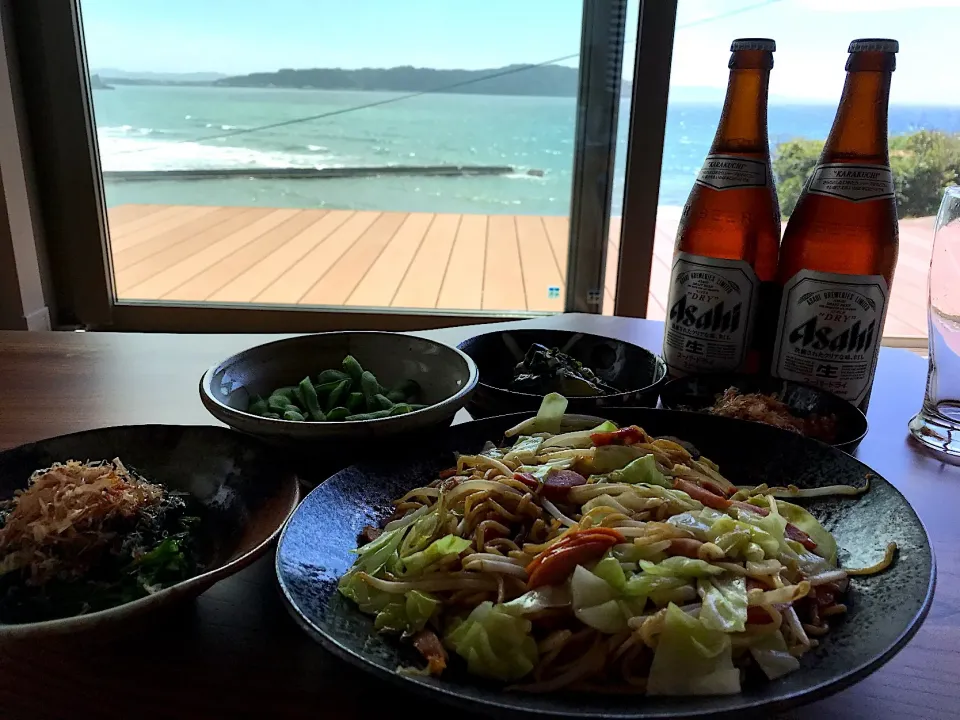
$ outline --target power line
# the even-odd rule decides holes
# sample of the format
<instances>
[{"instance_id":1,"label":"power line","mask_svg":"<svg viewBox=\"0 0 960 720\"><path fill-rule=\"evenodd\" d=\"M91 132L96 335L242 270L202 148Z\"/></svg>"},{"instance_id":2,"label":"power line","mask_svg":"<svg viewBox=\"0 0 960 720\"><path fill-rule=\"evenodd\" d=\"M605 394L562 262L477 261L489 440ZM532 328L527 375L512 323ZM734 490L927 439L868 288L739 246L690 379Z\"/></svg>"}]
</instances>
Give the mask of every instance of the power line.
<instances>
[{"instance_id":1,"label":"power line","mask_svg":"<svg viewBox=\"0 0 960 720\"><path fill-rule=\"evenodd\" d=\"M512 67L487 75L429 89L409 93L381 100L322 113L249 128L240 128L213 135L187 140L174 141L168 144L200 143L314 121L414 98L429 94L443 92L500 77L527 71L536 68L554 64L578 57L581 53L577 52L537 63ZM737 15L771 5L783 0L762 0L764 1L679 25L676 29L681 30ZM117 155L151 151L155 148L137 148L118 152ZM630 40L624 46L635 44L636 40Z\"/></svg>"}]
</instances>

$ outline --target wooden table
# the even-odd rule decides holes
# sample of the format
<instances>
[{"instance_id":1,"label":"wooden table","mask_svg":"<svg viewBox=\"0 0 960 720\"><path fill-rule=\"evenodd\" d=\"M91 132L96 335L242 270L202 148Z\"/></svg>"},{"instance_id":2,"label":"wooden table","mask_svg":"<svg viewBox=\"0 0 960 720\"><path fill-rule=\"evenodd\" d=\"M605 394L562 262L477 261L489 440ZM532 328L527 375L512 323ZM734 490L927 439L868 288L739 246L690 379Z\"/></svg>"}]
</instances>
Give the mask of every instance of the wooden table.
<instances>
[{"instance_id":1,"label":"wooden table","mask_svg":"<svg viewBox=\"0 0 960 720\"><path fill-rule=\"evenodd\" d=\"M141 633L118 639L89 638L0 647L0 718L244 717L255 714L273 718L365 718L406 708L433 718L443 710L377 681L330 656L295 627L278 597L270 556L215 587L193 604L155 621ZM64 433L117 424L156 423L207 424L211 421L196 395L198 378L205 368L235 351L273 338L235 335L137 335L63 333L0 333L0 448ZM926 363L905 350L883 349L869 416L871 428L857 455L896 485L914 505L933 539L939 570L936 598L926 623L907 647L875 675L830 698L787 714L791 718L933 718L946 720L960 715L960 469L919 452L907 439L906 422L922 400ZM520 323L586 331L618 337L658 351L663 327L658 323L608 317L570 315ZM422 333L451 343L474 334L471 328L458 328Z\"/></svg>"}]
</instances>

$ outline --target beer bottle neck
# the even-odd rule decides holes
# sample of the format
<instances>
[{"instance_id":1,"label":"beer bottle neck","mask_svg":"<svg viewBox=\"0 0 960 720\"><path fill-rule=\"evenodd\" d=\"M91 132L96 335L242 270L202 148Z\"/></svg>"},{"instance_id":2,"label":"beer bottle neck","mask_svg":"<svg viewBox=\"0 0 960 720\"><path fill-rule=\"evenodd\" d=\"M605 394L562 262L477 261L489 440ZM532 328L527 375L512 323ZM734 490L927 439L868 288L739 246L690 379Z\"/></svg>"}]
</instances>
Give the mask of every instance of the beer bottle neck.
<instances>
[{"instance_id":1,"label":"beer bottle neck","mask_svg":"<svg viewBox=\"0 0 960 720\"><path fill-rule=\"evenodd\" d=\"M715 153L733 152L738 153L755 153L769 156L769 147L767 133L767 108L769 77L770 72L769 68L735 68L731 70L726 97L720 122L710 152Z\"/></svg>"},{"instance_id":2,"label":"beer bottle neck","mask_svg":"<svg viewBox=\"0 0 960 720\"><path fill-rule=\"evenodd\" d=\"M855 159L871 163L889 165L889 152L887 138L887 121L891 74L890 70L851 70L847 75L841 100L835 120L825 145L821 162Z\"/></svg>"}]
</instances>

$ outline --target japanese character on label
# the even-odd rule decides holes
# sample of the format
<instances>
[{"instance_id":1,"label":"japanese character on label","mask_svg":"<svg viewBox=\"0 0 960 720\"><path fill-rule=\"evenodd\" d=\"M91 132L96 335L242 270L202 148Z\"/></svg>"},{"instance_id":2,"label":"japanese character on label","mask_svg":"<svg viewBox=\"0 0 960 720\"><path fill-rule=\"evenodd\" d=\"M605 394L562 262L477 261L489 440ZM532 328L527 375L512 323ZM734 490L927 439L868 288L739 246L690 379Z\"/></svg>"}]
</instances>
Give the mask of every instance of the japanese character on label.
<instances>
[{"instance_id":1,"label":"japanese character on label","mask_svg":"<svg viewBox=\"0 0 960 720\"><path fill-rule=\"evenodd\" d=\"M816 368L815 373L818 378L834 378L838 377L839 369L837 366L828 364L819 364Z\"/></svg>"}]
</instances>

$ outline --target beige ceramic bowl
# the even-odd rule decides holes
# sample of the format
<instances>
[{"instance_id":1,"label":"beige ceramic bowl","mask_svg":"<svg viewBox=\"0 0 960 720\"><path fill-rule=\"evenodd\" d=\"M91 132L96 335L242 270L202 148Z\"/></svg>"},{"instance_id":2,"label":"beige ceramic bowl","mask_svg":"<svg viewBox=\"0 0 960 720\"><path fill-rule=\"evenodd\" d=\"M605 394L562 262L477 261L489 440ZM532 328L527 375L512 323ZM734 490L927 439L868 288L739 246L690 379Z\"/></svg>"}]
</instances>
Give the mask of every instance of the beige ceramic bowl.
<instances>
[{"instance_id":1,"label":"beige ceramic bowl","mask_svg":"<svg viewBox=\"0 0 960 720\"><path fill-rule=\"evenodd\" d=\"M454 415L462 408L477 385L479 373L474 362L460 350L435 341L400 333L352 331L308 335L272 342L243 351L209 368L200 381L200 396L206 408L215 418L238 430L270 440L332 441L357 441L417 432L450 424ZM252 395L267 396L278 387L294 385L306 376L316 377L324 369L339 368L346 355L352 355L387 388L410 378L421 385L423 409L402 415L374 420L329 422L298 422L265 418L246 412Z\"/></svg>"}]
</instances>

